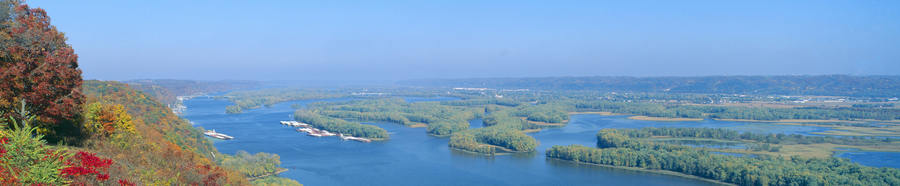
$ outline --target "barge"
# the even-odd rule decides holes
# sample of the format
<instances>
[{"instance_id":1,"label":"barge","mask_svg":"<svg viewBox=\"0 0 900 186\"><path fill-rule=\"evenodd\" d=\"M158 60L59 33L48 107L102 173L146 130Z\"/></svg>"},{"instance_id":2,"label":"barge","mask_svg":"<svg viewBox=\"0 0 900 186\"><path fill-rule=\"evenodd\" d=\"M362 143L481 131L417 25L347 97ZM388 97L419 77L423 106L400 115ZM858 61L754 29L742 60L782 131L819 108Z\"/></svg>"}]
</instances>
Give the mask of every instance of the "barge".
<instances>
[{"instance_id":1,"label":"barge","mask_svg":"<svg viewBox=\"0 0 900 186\"><path fill-rule=\"evenodd\" d=\"M308 127L309 125L307 124L295 121L281 121L279 122L283 125L293 126L296 127Z\"/></svg>"},{"instance_id":2,"label":"barge","mask_svg":"<svg viewBox=\"0 0 900 186\"><path fill-rule=\"evenodd\" d=\"M235 137L230 136L220 133L215 132L215 130L208 130L203 134L214 138L225 140L235 139L233 138Z\"/></svg>"},{"instance_id":3,"label":"barge","mask_svg":"<svg viewBox=\"0 0 900 186\"><path fill-rule=\"evenodd\" d=\"M371 140L363 138L355 137L348 135L344 136L346 135L341 134L340 137L343 140L352 140L361 142L365 142L366 143L371 142Z\"/></svg>"}]
</instances>

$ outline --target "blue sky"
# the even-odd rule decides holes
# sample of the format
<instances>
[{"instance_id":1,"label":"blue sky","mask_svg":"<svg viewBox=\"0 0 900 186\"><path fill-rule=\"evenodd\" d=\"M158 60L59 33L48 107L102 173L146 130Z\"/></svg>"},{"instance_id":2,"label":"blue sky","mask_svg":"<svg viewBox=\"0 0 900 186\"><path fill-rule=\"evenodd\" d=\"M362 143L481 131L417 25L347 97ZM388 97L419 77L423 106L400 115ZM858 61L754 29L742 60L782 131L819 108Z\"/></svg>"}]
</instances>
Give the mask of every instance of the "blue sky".
<instances>
[{"instance_id":1,"label":"blue sky","mask_svg":"<svg viewBox=\"0 0 900 186\"><path fill-rule=\"evenodd\" d=\"M65 1L31 0L29 6L45 8L60 32L65 32L77 54L85 79L119 80L167 78L205 80L243 79L249 80L358 81L388 81L423 78L582 76L664 76L833 74L900 75L900 1L526 1Z\"/></svg>"}]
</instances>

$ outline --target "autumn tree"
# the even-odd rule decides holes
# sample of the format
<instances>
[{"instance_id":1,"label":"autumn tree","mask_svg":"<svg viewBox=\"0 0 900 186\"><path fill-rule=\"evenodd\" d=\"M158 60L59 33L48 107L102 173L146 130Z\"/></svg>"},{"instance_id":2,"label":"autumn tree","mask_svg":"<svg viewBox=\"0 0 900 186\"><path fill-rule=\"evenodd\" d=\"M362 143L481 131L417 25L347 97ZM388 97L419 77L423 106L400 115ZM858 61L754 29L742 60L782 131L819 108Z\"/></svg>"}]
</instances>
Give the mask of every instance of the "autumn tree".
<instances>
[{"instance_id":1,"label":"autumn tree","mask_svg":"<svg viewBox=\"0 0 900 186\"><path fill-rule=\"evenodd\" d=\"M85 131L93 136L107 138L111 140L114 143L121 145L121 143L137 133L133 122L132 121L132 116L127 113L123 105L115 104L104 104L99 102L95 102L86 106L83 116L83 127Z\"/></svg>"},{"instance_id":2,"label":"autumn tree","mask_svg":"<svg viewBox=\"0 0 900 186\"><path fill-rule=\"evenodd\" d=\"M25 110L34 115L44 131L53 128L62 123L76 123L71 121L79 112L84 98L81 93L82 78L81 71L78 67L77 56L70 45L66 43L67 38L52 25L46 11L40 8L32 8L18 0L5 0L0 2L0 48L0 111L6 111L6 116L12 116L18 119L24 119L15 110L22 105L26 106Z\"/></svg>"}]
</instances>

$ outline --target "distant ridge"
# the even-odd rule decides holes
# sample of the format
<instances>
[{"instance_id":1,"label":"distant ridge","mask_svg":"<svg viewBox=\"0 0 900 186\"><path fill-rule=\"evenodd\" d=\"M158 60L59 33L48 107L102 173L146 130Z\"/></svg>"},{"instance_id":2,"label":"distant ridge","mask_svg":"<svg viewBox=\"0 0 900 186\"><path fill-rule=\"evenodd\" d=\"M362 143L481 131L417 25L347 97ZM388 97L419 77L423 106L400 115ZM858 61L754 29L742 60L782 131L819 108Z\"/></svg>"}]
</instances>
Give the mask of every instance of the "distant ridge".
<instances>
[{"instance_id":1,"label":"distant ridge","mask_svg":"<svg viewBox=\"0 0 900 186\"><path fill-rule=\"evenodd\" d=\"M176 80L172 79L141 79L139 80L133 80L123 81L121 82L127 84L131 87L135 88L151 95L159 101L170 105L176 101L176 96L181 96L190 95L196 93L209 93L260 87L262 82L254 81L235 80L213 81Z\"/></svg>"},{"instance_id":2,"label":"distant ridge","mask_svg":"<svg viewBox=\"0 0 900 186\"><path fill-rule=\"evenodd\" d=\"M563 90L575 91L582 90L605 91L640 92L691 93L714 93L760 95L811 95L834 96L875 97L900 97L900 76L865 76L843 75L819 75L817 76L710 76L688 77L640 77L618 76L566 77L536 77L514 78L480 78L458 79L421 79L400 81L396 84L410 86L443 87L470 87L508 89Z\"/></svg>"}]
</instances>

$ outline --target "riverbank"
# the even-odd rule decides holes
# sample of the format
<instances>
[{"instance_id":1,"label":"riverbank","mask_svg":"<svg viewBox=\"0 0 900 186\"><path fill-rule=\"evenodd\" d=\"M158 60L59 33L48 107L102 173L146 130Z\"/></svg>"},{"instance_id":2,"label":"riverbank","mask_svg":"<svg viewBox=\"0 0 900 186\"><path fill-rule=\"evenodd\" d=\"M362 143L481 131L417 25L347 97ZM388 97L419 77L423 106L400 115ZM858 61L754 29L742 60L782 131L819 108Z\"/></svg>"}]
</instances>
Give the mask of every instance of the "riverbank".
<instances>
[{"instance_id":1,"label":"riverbank","mask_svg":"<svg viewBox=\"0 0 900 186\"><path fill-rule=\"evenodd\" d=\"M279 167L277 171L273 173L269 173L254 177L248 177L247 180L250 181L261 178L268 176L270 176L278 174L290 170L286 168L283 168Z\"/></svg>"},{"instance_id":2,"label":"riverbank","mask_svg":"<svg viewBox=\"0 0 900 186\"><path fill-rule=\"evenodd\" d=\"M631 117L627 117L627 119L639 120L648 121L674 121L704 121L704 119L702 118L673 118L659 117L639 116L629 116Z\"/></svg>"},{"instance_id":3,"label":"riverbank","mask_svg":"<svg viewBox=\"0 0 900 186\"><path fill-rule=\"evenodd\" d=\"M827 123L832 123L836 122L845 123L867 123L864 121L859 121L839 120L835 119L825 120L802 119L793 119L771 120L762 120L740 119L724 119L712 118L710 119L721 121L727 121L748 122L774 122L795 123L810 123L814 122Z\"/></svg>"},{"instance_id":4,"label":"riverbank","mask_svg":"<svg viewBox=\"0 0 900 186\"><path fill-rule=\"evenodd\" d=\"M762 151L758 151L743 149L731 149L715 148L699 147L708 149L711 151L718 152L742 154L758 155L774 157L781 156L787 160L791 156L796 155L808 157L831 157L840 148L848 148L859 149L863 151L894 152L900 152L900 142L894 142L894 143L882 145L864 146L839 145L830 143L810 144L795 144L791 145L775 144L771 144L777 146L779 145L783 147L778 152ZM708 141L729 143L752 144L756 143L756 141L749 140L743 141L737 141L718 139L696 138L673 138L666 136L655 136L646 140L651 141L689 140L696 141Z\"/></svg>"},{"instance_id":5,"label":"riverbank","mask_svg":"<svg viewBox=\"0 0 900 186\"><path fill-rule=\"evenodd\" d=\"M533 123L540 126L564 126L570 121L568 120L564 120L560 123L551 123L535 121L528 120L527 117L515 117L521 119L524 121Z\"/></svg>"},{"instance_id":6,"label":"riverbank","mask_svg":"<svg viewBox=\"0 0 900 186\"><path fill-rule=\"evenodd\" d=\"M804 145L800 144L790 145L781 145L783 146L778 152L762 151L757 151L741 149L722 149L708 148L710 151L719 152L756 155L762 155L774 157L781 156L788 160L790 156L797 155L807 157L816 157L825 158L833 156L836 151L840 151L836 148L844 148L859 149L863 151L892 152L900 152L900 146L894 145L857 146L841 145L826 143L824 144L812 144Z\"/></svg>"},{"instance_id":7,"label":"riverbank","mask_svg":"<svg viewBox=\"0 0 900 186\"><path fill-rule=\"evenodd\" d=\"M452 149L475 154L490 156L494 156L511 154L516 153L523 153L534 152L537 150L521 151L517 151L510 149L494 145L479 143L479 147L488 146L493 147L495 148L497 152L495 152L492 154L487 154L471 151L464 149L448 146L448 147Z\"/></svg>"},{"instance_id":8,"label":"riverbank","mask_svg":"<svg viewBox=\"0 0 900 186\"><path fill-rule=\"evenodd\" d=\"M890 123L878 123L882 125L886 125L889 127L868 127L858 126L836 125L829 125L809 123L792 123L784 122L782 123L774 123L781 125L804 126L808 126L830 128L835 130L829 130L822 132L812 132L811 134L825 135L844 136L860 136L873 137L896 136L900 136L900 128L893 127L898 124Z\"/></svg>"},{"instance_id":9,"label":"riverbank","mask_svg":"<svg viewBox=\"0 0 900 186\"><path fill-rule=\"evenodd\" d=\"M620 169L654 173L673 176L704 181L708 182L722 185L727 186L737 186L737 184L728 183L720 181L701 177L682 173L673 171L663 170L653 170L634 167L626 167L609 165L580 162L561 159L557 158L545 157L547 160L554 161L561 161L574 163L605 167Z\"/></svg>"},{"instance_id":10,"label":"riverbank","mask_svg":"<svg viewBox=\"0 0 900 186\"><path fill-rule=\"evenodd\" d=\"M606 116L612 116L621 115L623 114L618 114L610 112L568 112L569 115L578 114L596 114Z\"/></svg>"}]
</instances>

